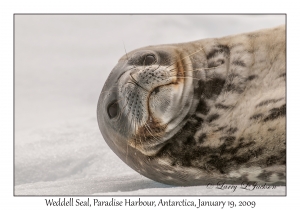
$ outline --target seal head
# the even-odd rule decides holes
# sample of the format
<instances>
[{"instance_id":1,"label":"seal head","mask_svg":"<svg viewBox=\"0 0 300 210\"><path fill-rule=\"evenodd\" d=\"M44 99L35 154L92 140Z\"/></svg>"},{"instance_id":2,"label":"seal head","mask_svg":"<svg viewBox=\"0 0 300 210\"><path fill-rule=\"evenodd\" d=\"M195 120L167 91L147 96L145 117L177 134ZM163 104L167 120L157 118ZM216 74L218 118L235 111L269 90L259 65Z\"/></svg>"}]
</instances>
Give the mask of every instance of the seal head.
<instances>
[{"instance_id":1,"label":"seal head","mask_svg":"<svg viewBox=\"0 0 300 210\"><path fill-rule=\"evenodd\" d=\"M189 114L193 112L193 97L194 93L193 82L193 72L189 56L177 51L175 47L168 46L161 49L151 47L134 51L122 57L109 76L105 84L100 97L98 107L98 114L99 122L106 122L104 123L99 123L102 133L108 133L109 145L113 144L119 147L125 148L130 146L138 150L145 155L154 155L164 145L166 141L176 134L180 128L184 125L185 119Z\"/></svg>"},{"instance_id":2,"label":"seal head","mask_svg":"<svg viewBox=\"0 0 300 210\"><path fill-rule=\"evenodd\" d=\"M285 181L285 58L285 31L283 26L273 29L215 39L206 39L187 43L168 45L151 46L135 50L123 56L114 68L108 78L99 97L97 112L98 124L104 139L113 151L128 165L141 174L154 180L168 184L183 185L191 185L206 184L210 181L222 180L228 183L241 183L241 181L260 181L274 183L281 183Z\"/></svg>"},{"instance_id":3,"label":"seal head","mask_svg":"<svg viewBox=\"0 0 300 210\"><path fill-rule=\"evenodd\" d=\"M134 169L146 176L159 181L158 174L151 175L153 171L153 166L159 164L151 156L156 155L165 144L185 125L187 120L194 112L199 100L195 95L194 91L195 85L194 81L193 63L191 60L191 53L187 53L179 47L168 45L157 46L143 48L130 52L122 57L112 71L107 80L100 95L97 110L98 121L100 129L107 143L114 152L125 162ZM203 53L198 50L192 54Z\"/></svg>"}]
</instances>

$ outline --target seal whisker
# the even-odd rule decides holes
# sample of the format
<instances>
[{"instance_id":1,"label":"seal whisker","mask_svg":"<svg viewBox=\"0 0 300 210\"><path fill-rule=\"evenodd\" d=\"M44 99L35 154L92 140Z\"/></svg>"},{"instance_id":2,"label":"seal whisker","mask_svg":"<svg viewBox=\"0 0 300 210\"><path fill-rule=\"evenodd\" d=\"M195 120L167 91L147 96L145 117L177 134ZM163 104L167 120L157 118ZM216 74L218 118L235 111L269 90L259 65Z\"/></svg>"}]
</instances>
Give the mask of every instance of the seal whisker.
<instances>
[{"instance_id":1,"label":"seal whisker","mask_svg":"<svg viewBox=\"0 0 300 210\"><path fill-rule=\"evenodd\" d=\"M148 131L149 133L155 140L159 141L160 140L156 138L153 134L151 130L152 130L148 123L146 121L145 123L145 127Z\"/></svg>"},{"instance_id":2,"label":"seal whisker","mask_svg":"<svg viewBox=\"0 0 300 210\"><path fill-rule=\"evenodd\" d=\"M127 118L129 116L131 108L128 110L128 113L124 115L126 116L123 117ZM126 128L125 126L120 126L118 130L119 133L121 130ZM127 106L129 102L129 100L124 107L124 110L126 106ZM121 118L119 118L118 117L117 122L120 121ZM128 129L129 124L128 126L127 122L125 125L127 126L127 129Z\"/></svg>"},{"instance_id":3,"label":"seal whisker","mask_svg":"<svg viewBox=\"0 0 300 210\"><path fill-rule=\"evenodd\" d=\"M133 131L134 131L134 135L136 135L136 132L138 131L136 131L133 123L132 122L134 118L133 119L133 115L131 112L131 119L129 124Z\"/></svg>"},{"instance_id":4,"label":"seal whisker","mask_svg":"<svg viewBox=\"0 0 300 210\"><path fill-rule=\"evenodd\" d=\"M118 115L117 121L119 121L121 118L120 117L123 113L125 109L126 105L127 106L129 102L128 100L127 102L120 111Z\"/></svg>"},{"instance_id":5,"label":"seal whisker","mask_svg":"<svg viewBox=\"0 0 300 210\"><path fill-rule=\"evenodd\" d=\"M146 141L147 137L146 138L145 132L142 132L142 133L144 137L144 141Z\"/></svg>"},{"instance_id":6,"label":"seal whisker","mask_svg":"<svg viewBox=\"0 0 300 210\"><path fill-rule=\"evenodd\" d=\"M187 77L177 77L178 79L191 78L195 80L199 80L198 81L202 80L202 79L191 77L185 76Z\"/></svg>"},{"instance_id":7,"label":"seal whisker","mask_svg":"<svg viewBox=\"0 0 300 210\"><path fill-rule=\"evenodd\" d=\"M184 68L183 72L197 72L203 70L208 70L215 69L225 64L221 64L220 66L207 68L202 68L190 70L185 70ZM176 71L176 67L173 67L175 68L167 71L171 72L175 72Z\"/></svg>"},{"instance_id":8,"label":"seal whisker","mask_svg":"<svg viewBox=\"0 0 300 210\"><path fill-rule=\"evenodd\" d=\"M117 100L113 103L112 104L112 105L118 103L124 99L121 98Z\"/></svg>"},{"instance_id":9,"label":"seal whisker","mask_svg":"<svg viewBox=\"0 0 300 210\"><path fill-rule=\"evenodd\" d=\"M172 63L168 66L164 69L166 69L179 61L181 61L197 53L201 51L203 51L202 47L201 50L196 51L186 56L181 59L177 60L176 61Z\"/></svg>"},{"instance_id":10,"label":"seal whisker","mask_svg":"<svg viewBox=\"0 0 300 210\"><path fill-rule=\"evenodd\" d=\"M127 140L126 143L126 161L128 164L128 145L129 147L128 142L130 140Z\"/></svg>"},{"instance_id":11,"label":"seal whisker","mask_svg":"<svg viewBox=\"0 0 300 210\"><path fill-rule=\"evenodd\" d=\"M195 72L203 70L208 70L215 69L223 65L224 65L226 64L221 64L221 65L214 67L206 68L202 68L190 70L186 70L184 67L183 70L184 68L183 72ZM172 69L167 71L172 72L176 71L177 68L176 67L175 67ZM188 65L192 65L192 63L188 63ZM168 68L167 66L166 68Z\"/></svg>"},{"instance_id":12,"label":"seal whisker","mask_svg":"<svg viewBox=\"0 0 300 210\"><path fill-rule=\"evenodd\" d=\"M134 121L135 126L135 130L137 130L138 125L136 124L140 124L138 122ZM141 137L139 135L137 136L139 141L140 141L140 145L142 145ZM135 139L135 147L136 149L137 141L137 140L136 135L134 139Z\"/></svg>"},{"instance_id":13,"label":"seal whisker","mask_svg":"<svg viewBox=\"0 0 300 210\"><path fill-rule=\"evenodd\" d=\"M140 135L139 137L140 145L143 145L142 141L142 137Z\"/></svg>"},{"instance_id":14,"label":"seal whisker","mask_svg":"<svg viewBox=\"0 0 300 210\"><path fill-rule=\"evenodd\" d=\"M123 45L125 52L127 60L128 62L129 60L126 50L125 45L123 40L122 43L123 41Z\"/></svg>"},{"instance_id":15,"label":"seal whisker","mask_svg":"<svg viewBox=\"0 0 300 210\"><path fill-rule=\"evenodd\" d=\"M174 65L174 68L170 70L167 71L172 72L173 72L177 70L177 69Z\"/></svg>"},{"instance_id":16,"label":"seal whisker","mask_svg":"<svg viewBox=\"0 0 300 210\"><path fill-rule=\"evenodd\" d=\"M149 92L149 91L139 84L138 81L135 80L131 74L130 75L130 79L131 81L126 82L129 83L136 85L134 86L136 86L141 88L147 92Z\"/></svg>"},{"instance_id":17,"label":"seal whisker","mask_svg":"<svg viewBox=\"0 0 300 210\"><path fill-rule=\"evenodd\" d=\"M216 69L217 67L211 67L211 68L200 68L200 69L193 69L193 70L184 70L184 72L188 72L188 71L195 72L195 71L201 71L201 70L211 70L211 69ZM223 64L222 64L223 65ZM219 66L218 67L219 67Z\"/></svg>"},{"instance_id":18,"label":"seal whisker","mask_svg":"<svg viewBox=\"0 0 300 210\"><path fill-rule=\"evenodd\" d=\"M131 125L132 123L135 133L137 133L136 123L135 122L134 118L132 118ZM134 138L134 147L136 150L136 138ZM132 122L133 120L133 124Z\"/></svg>"}]
</instances>

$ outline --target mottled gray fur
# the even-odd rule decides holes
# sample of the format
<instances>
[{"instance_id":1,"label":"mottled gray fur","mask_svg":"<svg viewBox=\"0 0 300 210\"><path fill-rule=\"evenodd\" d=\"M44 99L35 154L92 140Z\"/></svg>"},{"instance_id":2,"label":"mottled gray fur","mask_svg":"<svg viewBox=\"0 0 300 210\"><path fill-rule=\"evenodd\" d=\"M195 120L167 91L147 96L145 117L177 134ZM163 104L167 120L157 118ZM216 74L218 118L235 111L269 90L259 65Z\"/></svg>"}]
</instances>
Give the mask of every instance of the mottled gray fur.
<instances>
[{"instance_id":1,"label":"mottled gray fur","mask_svg":"<svg viewBox=\"0 0 300 210\"><path fill-rule=\"evenodd\" d=\"M122 57L108 79L99 98L98 109L98 122L103 135L108 144L121 159L138 172L152 179L169 184L184 185L205 184L209 181L221 180L230 183L238 183L244 181L278 184L285 183L286 161L286 76L286 50L285 25L275 28L221 38L207 39L186 43L169 45L151 46L133 51ZM117 110L117 115L107 117L108 109ZM112 103L118 104L113 108Z\"/></svg>"}]
</instances>

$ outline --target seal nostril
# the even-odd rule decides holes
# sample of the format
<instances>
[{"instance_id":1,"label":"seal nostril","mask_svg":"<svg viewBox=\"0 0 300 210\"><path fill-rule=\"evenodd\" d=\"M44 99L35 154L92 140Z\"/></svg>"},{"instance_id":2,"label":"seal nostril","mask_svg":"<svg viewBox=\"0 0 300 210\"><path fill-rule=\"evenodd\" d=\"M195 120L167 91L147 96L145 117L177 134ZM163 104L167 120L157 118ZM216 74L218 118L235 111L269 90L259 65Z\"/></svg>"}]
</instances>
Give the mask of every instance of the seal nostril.
<instances>
[{"instance_id":1,"label":"seal nostril","mask_svg":"<svg viewBox=\"0 0 300 210\"><path fill-rule=\"evenodd\" d=\"M118 105L117 101L114 101L108 106L107 111L108 115L110 119L111 119L117 116L118 112Z\"/></svg>"}]
</instances>

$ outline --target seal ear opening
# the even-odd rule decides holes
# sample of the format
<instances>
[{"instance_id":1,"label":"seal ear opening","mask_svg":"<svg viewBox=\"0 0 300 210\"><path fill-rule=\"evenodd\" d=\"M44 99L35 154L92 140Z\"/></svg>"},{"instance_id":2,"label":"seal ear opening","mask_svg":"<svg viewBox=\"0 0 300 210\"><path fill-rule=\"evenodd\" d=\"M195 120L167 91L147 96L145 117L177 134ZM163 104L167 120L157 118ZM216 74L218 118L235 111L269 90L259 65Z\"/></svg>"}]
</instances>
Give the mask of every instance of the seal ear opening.
<instances>
[{"instance_id":1,"label":"seal ear opening","mask_svg":"<svg viewBox=\"0 0 300 210\"><path fill-rule=\"evenodd\" d=\"M118 104L116 100L114 101L108 105L107 110L108 115L110 119L115 118L117 116L118 112Z\"/></svg>"}]
</instances>

